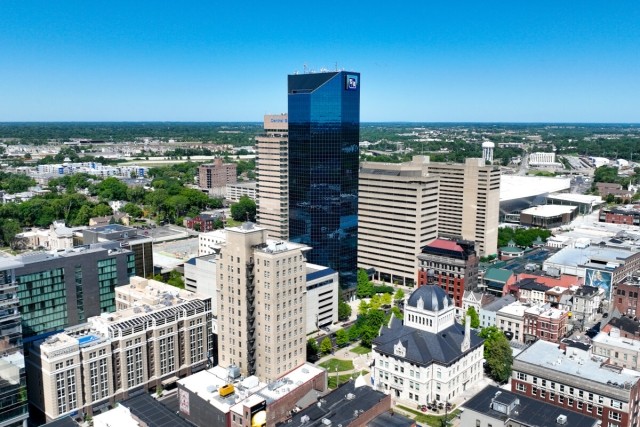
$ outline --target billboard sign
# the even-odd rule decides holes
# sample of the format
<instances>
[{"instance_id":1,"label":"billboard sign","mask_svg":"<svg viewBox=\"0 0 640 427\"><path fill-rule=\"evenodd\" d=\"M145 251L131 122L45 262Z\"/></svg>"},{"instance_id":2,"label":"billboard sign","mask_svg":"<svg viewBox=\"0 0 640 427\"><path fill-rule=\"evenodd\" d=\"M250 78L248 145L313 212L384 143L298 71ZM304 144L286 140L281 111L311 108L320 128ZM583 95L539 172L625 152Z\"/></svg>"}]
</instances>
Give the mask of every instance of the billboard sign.
<instances>
[{"instance_id":1,"label":"billboard sign","mask_svg":"<svg viewBox=\"0 0 640 427\"><path fill-rule=\"evenodd\" d=\"M266 401L264 400L250 408L251 420L251 427L266 427L267 423L266 410Z\"/></svg>"},{"instance_id":2,"label":"billboard sign","mask_svg":"<svg viewBox=\"0 0 640 427\"><path fill-rule=\"evenodd\" d=\"M612 284L612 280L613 272L594 269L592 268L585 268L585 285L590 286L603 288L605 290L605 294L609 299L611 296Z\"/></svg>"}]
</instances>

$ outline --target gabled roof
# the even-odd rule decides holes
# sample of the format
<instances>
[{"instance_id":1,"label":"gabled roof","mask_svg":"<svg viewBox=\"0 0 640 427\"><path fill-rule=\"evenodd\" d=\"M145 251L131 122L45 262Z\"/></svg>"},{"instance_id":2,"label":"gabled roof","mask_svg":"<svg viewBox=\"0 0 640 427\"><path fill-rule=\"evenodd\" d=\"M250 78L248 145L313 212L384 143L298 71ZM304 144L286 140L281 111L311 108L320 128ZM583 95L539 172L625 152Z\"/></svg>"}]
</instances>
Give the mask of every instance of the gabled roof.
<instances>
[{"instance_id":1,"label":"gabled roof","mask_svg":"<svg viewBox=\"0 0 640 427\"><path fill-rule=\"evenodd\" d=\"M406 326L400 319L393 318L388 327L383 327L380 336L373 340L376 347L374 351L421 366L428 366L434 363L447 366L455 362L469 352L483 344L484 340L478 336L475 331L471 330L470 349L466 352L461 352L461 346L464 336L464 327L456 323L437 334ZM400 341L406 350L405 358L394 354L394 347Z\"/></svg>"}]
</instances>

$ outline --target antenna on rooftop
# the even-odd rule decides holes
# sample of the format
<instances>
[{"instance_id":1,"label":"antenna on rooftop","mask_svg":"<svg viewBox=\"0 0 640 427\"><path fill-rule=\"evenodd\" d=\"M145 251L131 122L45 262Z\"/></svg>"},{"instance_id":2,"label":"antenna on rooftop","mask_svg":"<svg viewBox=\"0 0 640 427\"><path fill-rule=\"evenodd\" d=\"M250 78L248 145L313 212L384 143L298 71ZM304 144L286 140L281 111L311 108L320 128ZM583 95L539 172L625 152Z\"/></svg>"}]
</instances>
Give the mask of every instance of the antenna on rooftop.
<instances>
[{"instance_id":1,"label":"antenna on rooftop","mask_svg":"<svg viewBox=\"0 0 640 427\"><path fill-rule=\"evenodd\" d=\"M338 69L338 63L336 60L335 65L335 70L337 73Z\"/></svg>"},{"instance_id":2,"label":"antenna on rooftop","mask_svg":"<svg viewBox=\"0 0 640 427\"><path fill-rule=\"evenodd\" d=\"M306 62L304 65L303 63L304 74L307 74L308 72L308 68Z\"/></svg>"}]
</instances>

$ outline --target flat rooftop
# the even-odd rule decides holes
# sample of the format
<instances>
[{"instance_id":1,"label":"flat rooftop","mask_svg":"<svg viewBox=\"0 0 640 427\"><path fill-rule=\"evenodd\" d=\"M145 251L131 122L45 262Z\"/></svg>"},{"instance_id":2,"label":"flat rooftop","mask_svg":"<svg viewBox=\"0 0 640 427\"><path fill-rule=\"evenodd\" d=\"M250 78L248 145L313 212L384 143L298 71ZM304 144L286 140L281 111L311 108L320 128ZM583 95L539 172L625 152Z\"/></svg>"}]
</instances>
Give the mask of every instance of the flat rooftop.
<instances>
[{"instance_id":1,"label":"flat rooftop","mask_svg":"<svg viewBox=\"0 0 640 427\"><path fill-rule=\"evenodd\" d=\"M42 262L53 259L79 256L104 251L109 251L110 254L125 253L132 253L128 248L121 248L117 242L103 242L87 245L82 245L62 250L45 252L33 252L20 255L15 258L16 261L25 265Z\"/></svg>"},{"instance_id":2,"label":"flat rooftop","mask_svg":"<svg viewBox=\"0 0 640 427\"><path fill-rule=\"evenodd\" d=\"M351 425L358 416L364 412L369 410L384 399L388 400L388 408L380 408L380 413L385 412L390 406L391 400L389 396L366 385L356 386L357 381L350 380L332 392L324 396L319 400L317 405L313 405L295 414L288 422L277 424L282 426L301 427L308 425ZM325 419L329 421L329 424L324 422Z\"/></svg>"},{"instance_id":3,"label":"flat rooftop","mask_svg":"<svg viewBox=\"0 0 640 427\"><path fill-rule=\"evenodd\" d=\"M570 178L556 178L529 176L507 175L502 174L500 182L500 202L514 200L563 191L570 189L571 182Z\"/></svg>"},{"instance_id":4,"label":"flat rooftop","mask_svg":"<svg viewBox=\"0 0 640 427\"><path fill-rule=\"evenodd\" d=\"M502 308L496 313L499 315L506 315L514 317L523 317L526 310L530 307L519 302L515 302Z\"/></svg>"},{"instance_id":5,"label":"flat rooftop","mask_svg":"<svg viewBox=\"0 0 640 427\"><path fill-rule=\"evenodd\" d=\"M577 206L561 205L541 205L529 208L528 208L521 211L521 214L530 215L539 217L543 217L547 218L559 216L569 213L571 213L577 209Z\"/></svg>"},{"instance_id":6,"label":"flat rooftop","mask_svg":"<svg viewBox=\"0 0 640 427\"><path fill-rule=\"evenodd\" d=\"M535 306L527 309L524 313L532 314L552 319L559 319L566 315L567 312L562 310L553 308L548 306Z\"/></svg>"},{"instance_id":7,"label":"flat rooftop","mask_svg":"<svg viewBox=\"0 0 640 427\"><path fill-rule=\"evenodd\" d=\"M544 264L555 264L569 266L574 266L585 265L589 263L591 259L596 259L601 261L605 261L617 263L623 263L628 258L638 252L627 249L596 245L583 248L565 247L547 259Z\"/></svg>"},{"instance_id":8,"label":"flat rooftop","mask_svg":"<svg viewBox=\"0 0 640 427\"><path fill-rule=\"evenodd\" d=\"M231 407L242 401L262 388L267 384L260 383L257 377L253 376L234 383L235 392L229 396L223 397L219 395L219 388L224 385L229 383L228 378L228 370L220 366L217 366L210 369L193 374L185 378L179 380L178 384L191 392L196 394L201 398L224 413L230 412Z\"/></svg>"},{"instance_id":9,"label":"flat rooftop","mask_svg":"<svg viewBox=\"0 0 640 427\"><path fill-rule=\"evenodd\" d=\"M551 199L556 200L572 202L587 204L591 204L593 206L601 204L605 201L599 196L587 195L582 194L566 193L562 193L558 194L551 194L547 196L547 199Z\"/></svg>"},{"instance_id":10,"label":"flat rooftop","mask_svg":"<svg viewBox=\"0 0 640 427\"><path fill-rule=\"evenodd\" d=\"M640 377L640 372L621 368L613 367L603 364L604 360L598 357L588 358L584 358L574 357L569 350L564 354L557 344L542 340L538 340L520 353L514 360L537 366L548 371L562 373L573 376L583 377L588 380L594 382L617 389L625 388L626 384L635 384Z\"/></svg>"},{"instance_id":11,"label":"flat rooftop","mask_svg":"<svg viewBox=\"0 0 640 427\"><path fill-rule=\"evenodd\" d=\"M489 385L467 401L462 406L466 409L504 421L511 419L525 425L544 427L554 427L558 426L557 420L560 415L564 415L568 418L563 426L570 427L588 427L593 426L597 423L597 419L531 398ZM506 405L515 404L512 411L508 414L492 409L493 400Z\"/></svg>"},{"instance_id":12,"label":"flat rooftop","mask_svg":"<svg viewBox=\"0 0 640 427\"><path fill-rule=\"evenodd\" d=\"M622 349L627 350L634 352L640 352L640 341L628 338L620 337L618 331L618 336L614 336L605 332L601 332L592 339L593 345L597 347L599 345L605 345L614 346Z\"/></svg>"}]
</instances>

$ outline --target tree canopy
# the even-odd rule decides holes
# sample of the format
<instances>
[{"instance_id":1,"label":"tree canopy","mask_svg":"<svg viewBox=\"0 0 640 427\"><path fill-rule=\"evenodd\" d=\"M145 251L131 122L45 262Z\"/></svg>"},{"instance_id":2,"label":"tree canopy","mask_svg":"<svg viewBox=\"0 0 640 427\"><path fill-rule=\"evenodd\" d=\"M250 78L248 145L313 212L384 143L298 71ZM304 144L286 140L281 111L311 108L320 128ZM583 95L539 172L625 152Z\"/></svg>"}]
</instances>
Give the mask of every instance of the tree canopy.
<instances>
[{"instance_id":1,"label":"tree canopy","mask_svg":"<svg viewBox=\"0 0 640 427\"><path fill-rule=\"evenodd\" d=\"M471 328L478 328L480 324L479 314L478 314L473 306L469 307L466 313L466 315L470 317L470 324Z\"/></svg>"},{"instance_id":2,"label":"tree canopy","mask_svg":"<svg viewBox=\"0 0 640 427\"><path fill-rule=\"evenodd\" d=\"M543 241L547 239L551 236L551 232L549 230L538 228L530 228L526 229L522 228L502 227L498 229L498 246L503 247L508 245L509 241L513 240L518 247L531 247L539 236Z\"/></svg>"},{"instance_id":3,"label":"tree canopy","mask_svg":"<svg viewBox=\"0 0 640 427\"><path fill-rule=\"evenodd\" d=\"M245 195L241 197L237 203L232 204L230 209L232 218L236 221L250 221L255 222L257 209L256 204L252 199Z\"/></svg>"},{"instance_id":4,"label":"tree canopy","mask_svg":"<svg viewBox=\"0 0 640 427\"><path fill-rule=\"evenodd\" d=\"M482 329L479 335L485 339L484 346L484 356L488 369L488 373L495 381L502 382L507 381L511 374L513 362L513 357L511 348L507 339L502 331L494 326Z\"/></svg>"}]
</instances>

